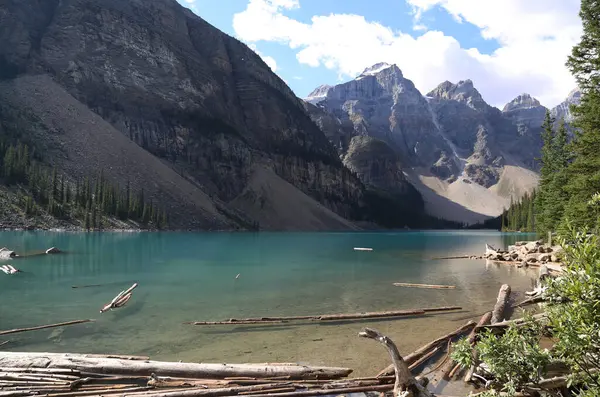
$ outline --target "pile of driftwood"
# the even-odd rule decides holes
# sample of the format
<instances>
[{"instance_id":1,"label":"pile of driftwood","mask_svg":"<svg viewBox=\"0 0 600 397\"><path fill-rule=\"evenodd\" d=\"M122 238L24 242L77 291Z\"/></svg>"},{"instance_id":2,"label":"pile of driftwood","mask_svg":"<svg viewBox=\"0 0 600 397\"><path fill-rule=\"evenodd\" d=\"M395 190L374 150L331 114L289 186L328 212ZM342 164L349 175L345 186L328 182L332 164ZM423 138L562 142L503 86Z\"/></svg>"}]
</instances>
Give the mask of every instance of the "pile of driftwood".
<instances>
[{"instance_id":1,"label":"pile of driftwood","mask_svg":"<svg viewBox=\"0 0 600 397\"><path fill-rule=\"evenodd\" d=\"M425 345L409 355L402 357L392 340L375 330L366 328L359 333L360 337L372 339L382 344L392 358L392 365L373 377L348 378L352 371L348 368L306 366L290 363L242 364L204 364L151 361L149 357L110 355L0 352L0 397L17 397L37 395L70 397L100 395L154 397L201 396L233 396L292 397L347 394L361 392L381 392L394 391L395 396L433 395L426 390L428 379L424 376L416 376L425 365L433 360L435 355L453 339L474 329L475 323L469 322L456 330Z\"/></svg>"}]
</instances>

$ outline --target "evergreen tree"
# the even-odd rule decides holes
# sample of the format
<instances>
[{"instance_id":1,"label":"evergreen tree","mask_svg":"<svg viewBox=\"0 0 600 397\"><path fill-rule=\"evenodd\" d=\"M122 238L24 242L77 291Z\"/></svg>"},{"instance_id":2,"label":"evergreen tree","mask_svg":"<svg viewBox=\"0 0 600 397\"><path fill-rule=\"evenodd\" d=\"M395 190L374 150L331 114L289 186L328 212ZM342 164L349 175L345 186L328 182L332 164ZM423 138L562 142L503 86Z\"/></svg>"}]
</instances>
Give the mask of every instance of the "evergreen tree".
<instances>
[{"instance_id":1,"label":"evergreen tree","mask_svg":"<svg viewBox=\"0 0 600 397\"><path fill-rule=\"evenodd\" d=\"M587 204L594 193L600 191L600 50L600 3L596 0L581 0L580 14L583 24L583 34L579 43L573 49L567 64L575 78L582 93L580 105L571 108L575 117L574 125L577 129L576 135L571 147L574 158L567 171L568 176L566 190L569 197L568 203L565 208L565 216L572 221L575 226L596 226L596 220L592 208Z\"/></svg>"}]
</instances>

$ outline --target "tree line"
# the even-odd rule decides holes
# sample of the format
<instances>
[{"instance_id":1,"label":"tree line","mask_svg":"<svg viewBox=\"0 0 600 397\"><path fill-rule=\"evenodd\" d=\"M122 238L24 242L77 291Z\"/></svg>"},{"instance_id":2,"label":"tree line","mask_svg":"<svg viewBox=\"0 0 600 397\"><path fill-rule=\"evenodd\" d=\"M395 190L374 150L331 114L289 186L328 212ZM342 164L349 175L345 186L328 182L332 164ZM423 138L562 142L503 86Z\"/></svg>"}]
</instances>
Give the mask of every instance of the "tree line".
<instances>
[{"instance_id":1,"label":"tree line","mask_svg":"<svg viewBox=\"0 0 600 397\"><path fill-rule=\"evenodd\" d=\"M150 200L145 197L143 189L137 193L133 192L129 182L124 189L105 178L102 171L94 178L86 177L82 179L69 180L55 168L50 170L33 159L35 154L28 145L21 142L10 144L5 141L0 141L0 174L6 185L19 185L25 189L19 190L19 203L27 215L33 216L40 215L42 209L58 219L79 219L86 229L100 229L107 226L107 218L116 218L122 221L134 221L145 227L165 228L168 224L167 213L159 208Z\"/></svg>"}]
</instances>

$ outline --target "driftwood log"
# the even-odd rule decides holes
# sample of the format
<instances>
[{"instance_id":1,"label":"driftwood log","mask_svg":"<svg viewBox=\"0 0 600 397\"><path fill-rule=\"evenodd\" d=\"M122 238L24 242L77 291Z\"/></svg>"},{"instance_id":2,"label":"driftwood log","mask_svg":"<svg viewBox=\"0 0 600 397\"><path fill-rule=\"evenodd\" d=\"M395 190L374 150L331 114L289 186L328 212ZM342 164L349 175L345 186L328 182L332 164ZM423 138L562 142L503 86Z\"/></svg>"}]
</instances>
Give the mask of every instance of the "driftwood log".
<instances>
[{"instance_id":1,"label":"driftwood log","mask_svg":"<svg viewBox=\"0 0 600 397\"><path fill-rule=\"evenodd\" d=\"M498 294L497 301L492 312L491 324L495 324L504 320L505 313L509 299L510 299L511 289L507 283L501 286Z\"/></svg>"},{"instance_id":2,"label":"driftwood log","mask_svg":"<svg viewBox=\"0 0 600 397\"><path fill-rule=\"evenodd\" d=\"M406 316L422 315L429 313L441 312L459 310L463 308L457 306L452 306L448 307L443 307L405 310L374 312L337 314L317 315L296 316L274 317L265 317L237 319L233 318L228 320L220 321L207 321L189 322L185 324L198 325L207 325L264 324L283 323L293 321L336 321L360 319L383 318L388 318Z\"/></svg>"},{"instance_id":3,"label":"driftwood log","mask_svg":"<svg viewBox=\"0 0 600 397\"><path fill-rule=\"evenodd\" d=\"M422 284L404 283L396 282L398 283L393 283L394 286L403 287L421 288L430 289L454 289L457 287L450 285L438 285Z\"/></svg>"},{"instance_id":4,"label":"driftwood log","mask_svg":"<svg viewBox=\"0 0 600 397\"><path fill-rule=\"evenodd\" d=\"M132 295L132 291L138 286L138 283L134 283L131 287L126 290L120 292L111 302L107 304L100 310L100 314L110 310L124 306L130 299Z\"/></svg>"},{"instance_id":5,"label":"driftwood log","mask_svg":"<svg viewBox=\"0 0 600 397\"><path fill-rule=\"evenodd\" d=\"M510 297L511 289L509 285L505 284L500 287L496 303L490 315L489 313L484 314L475 328L470 336L471 344L473 346L472 355L474 364L466 371L464 379L465 382L471 382L475 373L476 368L479 364L479 360L477 350L476 351L475 346L477 335L477 331L486 327L488 323L494 324L498 323L504 319L506 308Z\"/></svg>"},{"instance_id":6,"label":"driftwood log","mask_svg":"<svg viewBox=\"0 0 600 397\"><path fill-rule=\"evenodd\" d=\"M389 354L392 360L392 364L394 367L395 377L394 392L394 396L413 397L430 397L432 396L413 376L408 366L402 357L393 341L388 337L373 329L366 328L358 334L361 337L372 339L382 344Z\"/></svg>"},{"instance_id":7,"label":"driftwood log","mask_svg":"<svg viewBox=\"0 0 600 397\"><path fill-rule=\"evenodd\" d=\"M479 360L477 351L475 348L477 341L477 330L482 327L490 323L492 316L492 312L488 312L483 315L476 326L471 333L468 338L468 340L472 348L472 352L473 362L477 364ZM465 375L464 382L470 382L474 373L476 369L476 365L474 364L467 371Z\"/></svg>"},{"instance_id":8,"label":"driftwood log","mask_svg":"<svg viewBox=\"0 0 600 397\"><path fill-rule=\"evenodd\" d=\"M88 319L83 320L76 320L67 322L45 325L32 327L15 329L0 331L0 335L5 335L23 332L52 328L79 324L91 322L95 320Z\"/></svg>"},{"instance_id":9,"label":"driftwood log","mask_svg":"<svg viewBox=\"0 0 600 397\"><path fill-rule=\"evenodd\" d=\"M410 365L435 348L469 331L474 328L476 324L473 320L453 331L426 344L403 358L406 363ZM377 377L393 375L394 371L393 365L390 365L378 373Z\"/></svg>"},{"instance_id":10,"label":"driftwood log","mask_svg":"<svg viewBox=\"0 0 600 397\"><path fill-rule=\"evenodd\" d=\"M353 371L347 368L325 367L315 367L296 365L229 364L206 364L129 360L96 357L79 354L0 352L0 367L27 368L53 368L70 369L75 371L114 375L147 376L154 374L158 376L167 376L187 378L195 378L222 379L228 377L239 377L268 378L282 376L288 376L292 379L334 379L346 377Z\"/></svg>"}]
</instances>

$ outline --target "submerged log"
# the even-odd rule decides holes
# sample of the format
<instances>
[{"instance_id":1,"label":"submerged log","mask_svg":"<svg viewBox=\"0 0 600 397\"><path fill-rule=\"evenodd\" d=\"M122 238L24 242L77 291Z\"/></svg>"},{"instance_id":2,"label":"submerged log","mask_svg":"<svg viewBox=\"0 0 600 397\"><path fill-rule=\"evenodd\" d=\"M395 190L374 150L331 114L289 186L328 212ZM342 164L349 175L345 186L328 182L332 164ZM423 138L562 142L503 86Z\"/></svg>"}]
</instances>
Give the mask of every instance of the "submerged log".
<instances>
[{"instance_id":1,"label":"submerged log","mask_svg":"<svg viewBox=\"0 0 600 397\"><path fill-rule=\"evenodd\" d=\"M427 353L441 344L446 342L470 330L475 327L476 323L473 321L471 321L453 331L426 344L403 358L406 363L410 365L416 361L421 357ZM375 376L379 377L393 375L394 373L393 365L390 365Z\"/></svg>"},{"instance_id":2,"label":"submerged log","mask_svg":"<svg viewBox=\"0 0 600 397\"><path fill-rule=\"evenodd\" d=\"M427 397L431 396L427 389L420 385L413 376L408 366L398 351L397 347L391 339L377 331L366 327L359 335L361 337L372 339L382 344L388 352L392 360L392 364L394 368L395 375L394 396L420 397L419 396Z\"/></svg>"},{"instance_id":3,"label":"submerged log","mask_svg":"<svg viewBox=\"0 0 600 397\"><path fill-rule=\"evenodd\" d=\"M508 301L509 301L511 290L510 285L504 284L500 288L496 303L494 308L492 312L491 324L494 324L504 320L504 317Z\"/></svg>"},{"instance_id":4,"label":"submerged log","mask_svg":"<svg viewBox=\"0 0 600 397\"><path fill-rule=\"evenodd\" d=\"M428 289L454 289L457 287L450 285L435 285L423 284L403 283L393 283L394 286L403 287L423 288Z\"/></svg>"},{"instance_id":5,"label":"submerged log","mask_svg":"<svg viewBox=\"0 0 600 397\"><path fill-rule=\"evenodd\" d=\"M307 320L312 321L333 321L359 319L382 318L421 315L428 313L458 310L463 308L456 306L449 307L427 308L422 309L404 310L393 311L373 312L342 314L316 315L276 317L262 317L258 318L232 319L221 321L212 321L190 322L184 324L199 325L215 325L250 324L269 324L286 322Z\"/></svg>"},{"instance_id":6,"label":"submerged log","mask_svg":"<svg viewBox=\"0 0 600 397\"><path fill-rule=\"evenodd\" d=\"M0 335L4 335L17 333L37 330L65 326L80 324L85 323L92 322L95 320L88 319L83 320L78 320L60 323L32 327L0 331Z\"/></svg>"},{"instance_id":7,"label":"submerged log","mask_svg":"<svg viewBox=\"0 0 600 397\"><path fill-rule=\"evenodd\" d=\"M28 353L0 352L0 367L31 368L60 368L100 374L139 376L149 376L154 373L158 376L168 376L185 378L210 379L222 379L228 377L242 377L265 378L284 376L288 376L292 379L334 379L346 377L353 371L347 368L325 367L315 367L296 365L282 365L230 364L204 364L130 360L107 358L92 357L82 354L41 353Z\"/></svg>"}]
</instances>

